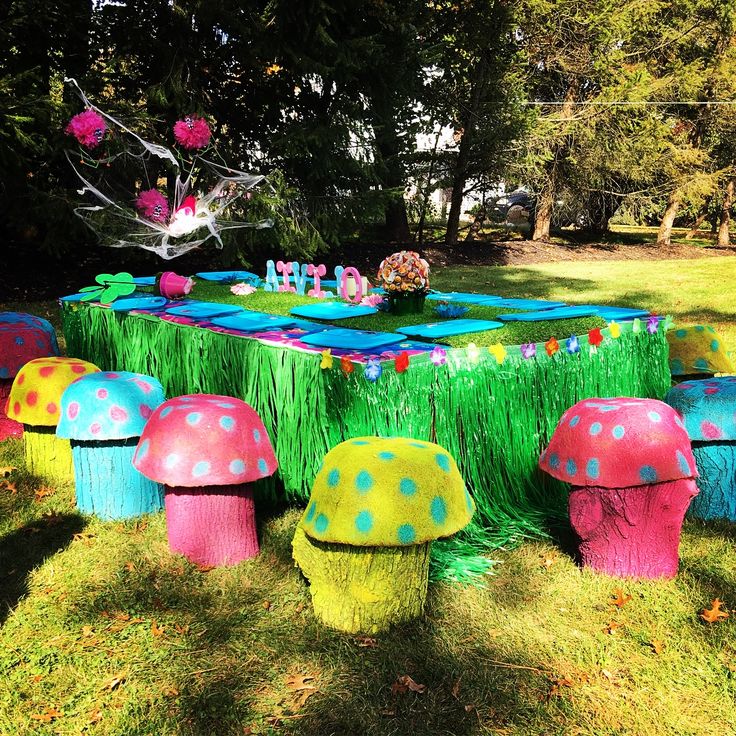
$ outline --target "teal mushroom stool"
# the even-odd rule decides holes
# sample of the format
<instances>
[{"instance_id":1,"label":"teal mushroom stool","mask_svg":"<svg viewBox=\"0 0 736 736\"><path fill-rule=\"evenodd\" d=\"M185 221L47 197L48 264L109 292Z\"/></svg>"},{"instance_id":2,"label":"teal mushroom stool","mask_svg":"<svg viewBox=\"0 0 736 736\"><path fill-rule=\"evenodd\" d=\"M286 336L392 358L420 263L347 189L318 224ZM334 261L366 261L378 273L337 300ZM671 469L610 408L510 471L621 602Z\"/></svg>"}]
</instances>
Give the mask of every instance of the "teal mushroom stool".
<instances>
[{"instance_id":1,"label":"teal mushroom stool","mask_svg":"<svg viewBox=\"0 0 736 736\"><path fill-rule=\"evenodd\" d=\"M162 385L152 377L130 372L100 372L85 376L71 384L65 391L61 400L61 416L57 429L57 436L70 439L75 474L76 504L80 511L95 515L104 520L133 518L143 514L156 512L163 507L163 487L142 475L132 464L133 456L147 420L165 399Z\"/></svg>"},{"instance_id":2,"label":"teal mushroom stool","mask_svg":"<svg viewBox=\"0 0 736 736\"><path fill-rule=\"evenodd\" d=\"M726 519L736 522L736 377L729 376L699 380L685 381L670 389L665 400L681 417L692 443L693 453L700 476L698 484L701 493L693 500L690 510L691 516L703 519Z\"/></svg>"}]
</instances>

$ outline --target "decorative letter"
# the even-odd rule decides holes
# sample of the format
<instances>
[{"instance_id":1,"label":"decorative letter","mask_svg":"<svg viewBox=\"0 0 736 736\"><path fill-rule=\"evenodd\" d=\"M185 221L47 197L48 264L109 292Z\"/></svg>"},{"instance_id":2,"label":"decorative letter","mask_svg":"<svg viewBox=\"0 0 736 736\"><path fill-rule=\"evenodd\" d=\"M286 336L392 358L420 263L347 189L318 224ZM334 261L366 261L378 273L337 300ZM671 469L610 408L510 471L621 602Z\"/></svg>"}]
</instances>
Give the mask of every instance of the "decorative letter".
<instances>
[{"instance_id":1,"label":"decorative letter","mask_svg":"<svg viewBox=\"0 0 736 736\"><path fill-rule=\"evenodd\" d=\"M296 288L296 293L301 295L305 294L307 274L308 270L307 264L300 265L297 261L291 263L294 276L294 281Z\"/></svg>"},{"instance_id":2,"label":"decorative letter","mask_svg":"<svg viewBox=\"0 0 736 736\"><path fill-rule=\"evenodd\" d=\"M353 267L348 267L343 269L339 283L339 292L341 297L346 300L356 303L360 303L363 295L363 290L361 277L359 271ZM348 294L347 281L349 276L353 277L355 284L355 292L352 296Z\"/></svg>"},{"instance_id":3,"label":"decorative letter","mask_svg":"<svg viewBox=\"0 0 736 736\"><path fill-rule=\"evenodd\" d=\"M283 285L278 287L278 292L296 292L295 288L291 286L289 276L292 271L292 264L287 262L279 261L276 264L276 270L282 274L283 281Z\"/></svg>"},{"instance_id":4,"label":"decorative letter","mask_svg":"<svg viewBox=\"0 0 736 736\"><path fill-rule=\"evenodd\" d=\"M276 273L274 261L269 259L267 262L267 266L264 290L268 292L273 292L278 291L278 281Z\"/></svg>"},{"instance_id":5,"label":"decorative letter","mask_svg":"<svg viewBox=\"0 0 736 736\"><path fill-rule=\"evenodd\" d=\"M327 292L321 290L320 277L326 275L326 266L323 264L316 266L310 263L307 267L307 274L314 277L314 288L310 289L306 294L311 297L322 298L326 296Z\"/></svg>"}]
</instances>

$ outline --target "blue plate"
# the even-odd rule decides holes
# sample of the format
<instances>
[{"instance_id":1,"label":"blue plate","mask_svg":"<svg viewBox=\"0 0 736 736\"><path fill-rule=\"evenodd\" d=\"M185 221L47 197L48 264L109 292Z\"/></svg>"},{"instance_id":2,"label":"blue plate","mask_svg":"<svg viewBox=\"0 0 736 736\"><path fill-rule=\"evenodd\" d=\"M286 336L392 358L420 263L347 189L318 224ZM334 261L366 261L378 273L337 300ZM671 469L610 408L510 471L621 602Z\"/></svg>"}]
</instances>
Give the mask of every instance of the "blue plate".
<instances>
[{"instance_id":1,"label":"blue plate","mask_svg":"<svg viewBox=\"0 0 736 736\"><path fill-rule=\"evenodd\" d=\"M65 302L77 302L82 301L80 300L88 294L84 293L77 293L69 295L60 297L60 301ZM92 303L98 303L99 299L95 299Z\"/></svg>"},{"instance_id":2,"label":"blue plate","mask_svg":"<svg viewBox=\"0 0 736 736\"><path fill-rule=\"evenodd\" d=\"M502 297L490 295L460 292L437 292L428 294L427 299L442 301L454 302L465 304L492 305L495 302L502 301Z\"/></svg>"},{"instance_id":3,"label":"blue plate","mask_svg":"<svg viewBox=\"0 0 736 736\"><path fill-rule=\"evenodd\" d=\"M257 287L261 283L261 278L256 274L246 271L213 271L211 272L199 272L195 274L197 277L207 281L211 281L224 284L229 283L234 283L243 281Z\"/></svg>"},{"instance_id":4,"label":"blue plate","mask_svg":"<svg viewBox=\"0 0 736 736\"><path fill-rule=\"evenodd\" d=\"M582 305L587 308L594 309L596 315L608 321L613 320L623 321L630 320L637 318L647 317L651 314L648 310L632 308L616 307L603 305Z\"/></svg>"},{"instance_id":5,"label":"blue plate","mask_svg":"<svg viewBox=\"0 0 736 736\"><path fill-rule=\"evenodd\" d=\"M374 307L356 305L352 305L342 302L327 302L321 301L314 304L310 304L296 307L290 310L290 314L311 319L336 320L368 315L377 313L379 311Z\"/></svg>"},{"instance_id":6,"label":"blue plate","mask_svg":"<svg viewBox=\"0 0 736 736\"><path fill-rule=\"evenodd\" d=\"M499 315L498 319L508 322L535 322L551 320L569 319L592 316L596 315L595 309L591 307L577 306L567 306L558 308L534 312L527 312Z\"/></svg>"},{"instance_id":7,"label":"blue plate","mask_svg":"<svg viewBox=\"0 0 736 736\"><path fill-rule=\"evenodd\" d=\"M123 312L137 309L150 310L155 310L163 308L167 303L167 299L163 297L151 296L142 296L144 297L121 298L117 299L110 304L110 309L117 312Z\"/></svg>"},{"instance_id":8,"label":"blue plate","mask_svg":"<svg viewBox=\"0 0 736 736\"><path fill-rule=\"evenodd\" d=\"M145 276L143 277L134 277L133 282L138 285L155 285L156 281L156 276Z\"/></svg>"},{"instance_id":9,"label":"blue plate","mask_svg":"<svg viewBox=\"0 0 736 736\"><path fill-rule=\"evenodd\" d=\"M346 349L367 352L390 345L396 345L403 340L403 336L395 333L385 333L355 330L344 328L336 328L310 334L300 338L303 343L318 347L340 349Z\"/></svg>"},{"instance_id":10,"label":"blue plate","mask_svg":"<svg viewBox=\"0 0 736 736\"><path fill-rule=\"evenodd\" d=\"M230 316L213 317L210 321L215 325L228 329L236 330L246 332L254 332L279 329L292 325L294 320L284 316L244 312Z\"/></svg>"},{"instance_id":11,"label":"blue plate","mask_svg":"<svg viewBox=\"0 0 736 736\"><path fill-rule=\"evenodd\" d=\"M537 311L560 308L566 306L566 303L559 302L540 300L518 299L511 298L507 299L501 299L487 305L502 308L515 309L533 311Z\"/></svg>"},{"instance_id":12,"label":"blue plate","mask_svg":"<svg viewBox=\"0 0 736 736\"><path fill-rule=\"evenodd\" d=\"M175 316L183 316L195 319L208 319L214 317L230 315L243 311L241 307L235 305L211 303L207 302L192 301L178 306L165 309L166 313Z\"/></svg>"},{"instance_id":13,"label":"blue plate","mask_svg":"<svg viewBox=\"0 0 736 736\"><path fill-rule=\"evenodd\" d=\"M503 323L489 320L461 319L455 319L442 322L408 326L397 328L397 332L426 339L435 339L463 334L487 331L504 327Z\"/></svg>"}]
</instances>

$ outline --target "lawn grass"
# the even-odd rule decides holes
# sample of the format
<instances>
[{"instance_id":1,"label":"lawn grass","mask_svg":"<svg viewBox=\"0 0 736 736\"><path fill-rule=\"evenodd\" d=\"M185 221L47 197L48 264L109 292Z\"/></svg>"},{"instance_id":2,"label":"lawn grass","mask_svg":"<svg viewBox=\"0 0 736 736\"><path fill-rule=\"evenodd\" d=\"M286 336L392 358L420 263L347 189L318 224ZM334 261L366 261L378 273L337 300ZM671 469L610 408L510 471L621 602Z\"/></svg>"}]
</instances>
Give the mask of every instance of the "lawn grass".
<instances>
[{"instance_id":1,"label":"lawn grass","mask_svg":"<svg viewBox=\"0 0 736 736\"><path fill-rule=\"evenodd\" d=\"M736 617L708 625L697 614L716 597L736 608L736 527L687 521L683 534L680 575L670 582L632 582L584 572L574 564L566 535L554 542L531 542L493 555L499 562L484 589L432 585L425 619L369 639L326 631L313 618L307 587L290 560L290 540L299 516L297 510L262 510L259 526L263 554L232 569L202 570L167 552L164 514L125 523L103 522L75 513L71 484L50 488L24 471L19 441L0 443L0 467L16 467L0 491L0 734L198 735L219 734L423 734L721 734L736 732ZM568 301L629 304L669 313L684 322L711 321L734 346L736 339L734 257L682 262L564 263L519 268L451 269L436 274L434 286ZM428 689L414 693L396 682L404 674ZM633 597L621 609L611 604L617 587ZM22 307L40 314L35 304Z\"/></svg>"}]
</instances>

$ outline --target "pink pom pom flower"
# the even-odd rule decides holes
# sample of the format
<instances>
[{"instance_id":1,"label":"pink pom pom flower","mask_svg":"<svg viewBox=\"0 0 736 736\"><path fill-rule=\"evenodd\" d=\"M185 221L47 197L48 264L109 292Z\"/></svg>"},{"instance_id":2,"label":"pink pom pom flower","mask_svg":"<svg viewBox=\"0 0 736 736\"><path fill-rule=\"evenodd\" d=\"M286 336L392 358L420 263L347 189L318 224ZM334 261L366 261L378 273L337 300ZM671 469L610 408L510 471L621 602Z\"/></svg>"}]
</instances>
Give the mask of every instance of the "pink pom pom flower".
<instances>
[{"instance_id":1,"label":"pink pom pom flower","mask_svg":"<svg viewBox=\"0 0 736 736\"><path fill-rule=\"evenodd\" d=\"M198 116L192 115L186 115L184 119L176 122L173 129L176 141L184 148L188 150L192 150L204 148L209 144L211 136L211 131L207 121Z\"/></svg>"},{"instance_id":2,"label":"pink pom pom flower","mask_svg":"<svg viewBox=\"0 0 736 736\"><path fill-rule=\"evenodd\" d=\"M92 149L98 146L104 137L107 126L101 115L91 109L88 109L83 112L73 116L65 130L66 134L73 135L82 146Z\"/></svg>"},{"instance_id":3,"label":"pink pom pom flower","mask_svg":"<svg viewBox=\"0 0 736 736\"><path fill-rule=\"evenodd\" d=\"M169 214L169 207L167 199L157 189L150 189L141 192L136 201L136 208L142 217L153 222L164 223L168 220Z\"/></svg>"}]
</instances>

